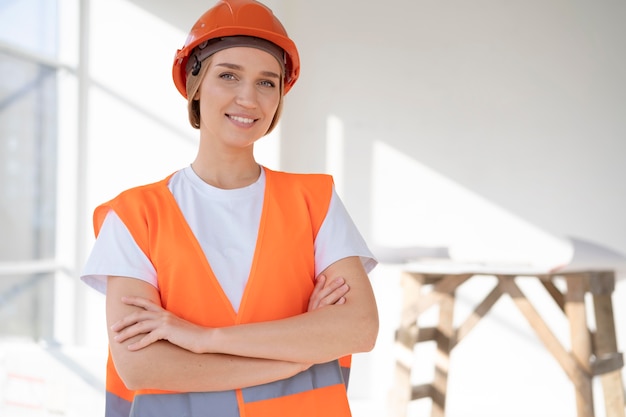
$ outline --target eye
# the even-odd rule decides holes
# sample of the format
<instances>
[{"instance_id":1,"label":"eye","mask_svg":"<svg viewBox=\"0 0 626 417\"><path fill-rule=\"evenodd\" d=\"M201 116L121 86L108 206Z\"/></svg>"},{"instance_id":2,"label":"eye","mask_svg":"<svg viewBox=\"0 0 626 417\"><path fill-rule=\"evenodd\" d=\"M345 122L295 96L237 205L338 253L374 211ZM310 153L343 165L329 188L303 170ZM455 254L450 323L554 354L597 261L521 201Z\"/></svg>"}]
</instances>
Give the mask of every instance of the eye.
<instances>
[{"instance_id":1,"label":"eye","mask_svg":"<svg viewBox=\"0 0 626 417\"><path fill-rule=\"evenodd\" d=\"M259 84L260 85L263 87L274 88L276 87L276 83L272 81L268 80L262 80L264 81L260 81Z\"/></svg>"},{"instance_id":2,"label":"eye","mask_svg":"<svg viewBox=\"0 0 626 417\"><path fill-rule=\"evenodd\" d=\"M219 78L226 80L235 80L236 78L234 74L232 73L221 73L219 76Z\"/></svg>"}]
</instances>

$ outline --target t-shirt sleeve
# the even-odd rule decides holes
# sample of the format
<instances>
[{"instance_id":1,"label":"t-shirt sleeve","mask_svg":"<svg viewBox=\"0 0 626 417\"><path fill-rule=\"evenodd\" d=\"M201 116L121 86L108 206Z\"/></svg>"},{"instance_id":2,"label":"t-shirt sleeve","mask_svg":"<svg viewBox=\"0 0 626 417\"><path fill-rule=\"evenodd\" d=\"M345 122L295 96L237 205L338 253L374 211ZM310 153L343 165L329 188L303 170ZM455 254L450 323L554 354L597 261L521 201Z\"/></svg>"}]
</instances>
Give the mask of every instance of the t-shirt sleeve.
<instances>
[{"instance_id":1,"label":"t-shirt sleeve","mask_svg":"<svg viewBox=\"0 0 626 417\"><path fill-rule=\"evenodd\" d=\"M114 211L110 210L107 214L91 252L83 268L80 278L88 285L102 293L106 293L107 276L120 276L140 279L158 288L156 271L150 260L138 246L125 225Z\"/></svg>"},{"instance_id":2,"label":"t-shirt sleeve","mask_svg":"<svg viewBox=\"0 0 626 417\"><path fill-rule=\"evenodd\" d=\"M359 256L364 267L368 274L378 263L350 216L333 186L333 190L328 212L322 224L315 240L315 274L316 276L333 263L344 258L354 256Z\"/></svg>"}]
</instances>

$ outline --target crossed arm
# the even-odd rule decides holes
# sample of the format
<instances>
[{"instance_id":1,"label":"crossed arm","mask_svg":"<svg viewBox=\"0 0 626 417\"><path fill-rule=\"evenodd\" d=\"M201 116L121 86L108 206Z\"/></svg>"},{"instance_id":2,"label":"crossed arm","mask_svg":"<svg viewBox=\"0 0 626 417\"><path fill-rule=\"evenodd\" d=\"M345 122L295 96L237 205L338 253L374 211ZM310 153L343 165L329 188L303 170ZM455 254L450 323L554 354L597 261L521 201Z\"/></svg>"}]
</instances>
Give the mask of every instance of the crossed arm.
<instances>
[{"instance_id":1,"label":"crossed arm","mask_svg":"<svg viewBox=\"0 0 626 417\"><path fill-rule=\"evenodd\" d=\"M378 330L378 318L375 300L369 280L358 257L339 260L321 273L306 313L281 320L221 328L204 328L183 320L160 308L157 289L141 281L120 277L109 277L107 292L107 318L111 351L117 371L130 389L152 388L179 391L211 391L238 388L265 383L295 375L313 364L326 362L348 354L367 351L373 348Z\"/></svg>"}]
</instances>

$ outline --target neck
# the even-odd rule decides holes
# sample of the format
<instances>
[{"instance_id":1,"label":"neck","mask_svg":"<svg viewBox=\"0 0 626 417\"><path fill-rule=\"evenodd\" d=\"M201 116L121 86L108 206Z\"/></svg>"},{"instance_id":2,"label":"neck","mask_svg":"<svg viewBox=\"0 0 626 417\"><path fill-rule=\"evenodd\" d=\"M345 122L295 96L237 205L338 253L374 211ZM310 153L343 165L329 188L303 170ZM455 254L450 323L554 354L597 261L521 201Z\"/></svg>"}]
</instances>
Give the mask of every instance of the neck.
<instances>
[{"instance_id":1,"label":"neck","mask_svg":"<svg viewBox=\"0 0 626 417\"><path fill-rule=\"evenodd\" d=\"M261 168L259 164L253 158L243 161L239 159L232 161L213 161L207 160L197 157L191 165L195 173L206 183L218 188L229 189L243 188L257 181L259 177Z\"/></svg>"}]
</instances>

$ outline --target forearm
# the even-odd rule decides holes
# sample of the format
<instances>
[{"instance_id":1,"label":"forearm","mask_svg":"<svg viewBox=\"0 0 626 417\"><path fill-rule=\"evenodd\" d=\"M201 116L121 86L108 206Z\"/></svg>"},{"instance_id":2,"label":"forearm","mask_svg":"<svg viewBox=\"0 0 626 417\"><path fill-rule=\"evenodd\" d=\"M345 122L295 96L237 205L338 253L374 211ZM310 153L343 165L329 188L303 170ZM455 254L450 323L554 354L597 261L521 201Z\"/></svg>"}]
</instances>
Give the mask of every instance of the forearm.
<instances>
[{"instance_id":1,"label":"forearm","mask_svg":"<svg viewBox=\"0 0 626 417\"><path fill-rule=\"evenodd\" d=\"M307 368L305 365L294 363L220 354L196 354L164 341L160 341L138 351L129 351L126 347L127 343L117 346L111 346L114 363L121 378L130 389L155 389L186 392L221 391L257 385L290 377Z\"/></svg>"},{"instance_id":2,"label":"forearm","mask_svg":"<svg viewBox=\"0 0 626 417\"><path fill-rule=\"evenodd\" d=\"M258 384L290 376L305 368L304 364L324 363L352 353L370 351L374 346L378 330L378 315L374 295L368 278L358 258L354 257L338 261L323 272L330 281L339 276L345 279L349 293L342 292L342 302L283 319L218 328L204 328L177 317L160 306L157 294L153 287L135 280L118 277L109 277L108 313L109 337L116 349L114 359L129 371L128 378L143 387L147 385L155 388L176 389L153 385L169 377L151 368L153 364L167 362L172 374L170 384L175 384L182 374L186 383L202 382L208 371L219 383L232 384L218 389L227 389L231 386L239 387ZM128 358L128 352L142 353L147 356ZM234 374L239 368L243 371L242 375ZM187 378L186 372L190 368L191 376Z\"/></svg>"},{"instance_id":3,"label":"forearm","mask_svg":"<svg viewBox=\"0 0 626 417\"><path fill-rule=\"evenodd\" d=\"M349 354L370 351L374 346L378 330L378 318L375 311L351 309L351 305L337 305L281 320L243 325L207 330L207 345L209 350L241 356L309 363L323 363Z\"/></svg>"},{"instance_id":4,"label":"forearm","mask_svg":"<svg viewBox=\"0 0 626 417\"><path fill-rule=\"evenodd\" d=\"M345 298L345 303L338 305L332 305L296 316L274 321L257 323L214 329L207 329L205 333L205 351L252 357L307 363L323 363L348 354L368 351L373 348L378 331L378 315L374 295L368 278L358 258L352 257L337 262L323 272L330 280L338 276L344 277L350 289Z\"/></svg>"},{"instance_id":5,"label":"forearm","mask_svg":"<svg viewBox=\"0 0 626 417\"><path fill-rule=\"evenodd\" d=\"M142 311L142 309L124 304L121 300L124 296L133 295L159 303L159 298L156 289L143 281L122 277L109 277L107 287L107 317L109 344L112 356L118 373L129 389L156 389L191 392L196 391L215 391L247 387L277 380L292 376L305 369L306 365L284 361L275 361L226 355L216 352L209 354L194 353L166 341L158 341L138 350L132 350L128 347L145 336L141 334L119 341L116 337L120 335L112 328L116 322L134 312Z\"/></svg>"}]
</instances>

